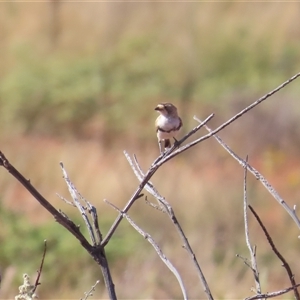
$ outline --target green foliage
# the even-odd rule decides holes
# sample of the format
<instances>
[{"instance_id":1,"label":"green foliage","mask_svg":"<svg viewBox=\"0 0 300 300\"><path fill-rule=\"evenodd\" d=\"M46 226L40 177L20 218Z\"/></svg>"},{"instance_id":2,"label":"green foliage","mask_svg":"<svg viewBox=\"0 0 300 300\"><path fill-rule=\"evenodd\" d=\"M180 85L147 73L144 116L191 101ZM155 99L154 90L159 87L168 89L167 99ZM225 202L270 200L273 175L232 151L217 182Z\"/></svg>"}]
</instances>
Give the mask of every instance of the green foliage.
<instances>
[{"instance_id":1,"label":"green foliage","mask_svg":"<svg viewBox=\"0 0 300 300\"><path fill-rule=\"evenodd\" d=\"M16 280L18 280L22 273L27 272L33 275L38 270L41 262L44 246L44 240L47 239L47 251L44 264L43 273L44 283L40 290L45 293L54 289L63 289L67 286L72 286L78 288L83 279L88 281L89 285L96 278L101 278L100 267L93 261L80 244L69 232L53 221L48 222L44 224L33 225L32 221L27 217L1 206L0 209L0 225L2 229L0 233L0 238L1 250L0 255L1 269L5 272L6 268L13 266L16 270ZM109 245L106 250L110 265L113 266L116 261L129 257L135 252L135 244L139 235L125 225L125 229L121 226L120 235L116 234ZM81 224L82 232L87 236L85 227L82 221L71 216L76 224ZM113 220L108 220L100 223L103 231ZM74 270L82 270L89 271L88 276L83 272L74 272ZM63 280L59 275L64 273ZM14 288L17 291L18 282ZM83 283L82 290L86 288ZM126 235L122 229L126 230ZM32 282L36 279L32 277Z\"/></svg>"},{"instance_id":2,"label":"green foliage","mask_svg":"<svg viewBox=\"0 0 300 300\"><path fill-rule=\"evenodd\" d=\"M7 124L18 124L24 132L33 132L51 134L64 134L67 129L75 132L80 129L80 124L83 123L97 112L97 101L101 88L101 79L99 75L97 66L93 60L85 59L77 61L71 61L55 57L48 60L36 60L33 58L28 58L21 61L18 67L8 74L2 82L1 89L1 101L3 118L6 120Z\"/></svg>"},{"instance_id":3,"label":"green foliage","mask_svg":"<svg viewBox=\"0 0 300 300\"><path fill-rule=\"evenodd\" d=\"M20 268L24 267L25 265L31 270L37 269L38 265L37 263L41 258L42 249L43 245L43 241L46 237L45 228L37 228L31 225L29 221L20 214L15 213L1 206L0 209L0 223L2 228L0 237L1 245L1 250L0 257L1 263L4 268L13 262L17 266Z\"/></svg>"},{"instance_id":4,"label":"green foliage","mask_svg":"<svg viewBox=\"0 0 300 300\"><path fill-rule=\"evenodd\" d=\"M266 91L297 71L294 62L299 56L299 45L295 44L286 45L279 54L274 54L272 40L264 38L253 39L245 32L235 36L226 34L212 38L212 46L196 47L194 60L183 58L187 53L176 51L170 51L162 41L152 42L155 38L155 34L147 34L135 37L121 39L117 46L112 50L104 51L101 55L77 56L68 57L64 54L56 52L46 57L33 51L29 48L21 47L15 50L18 64L3 76L0 86L0 122L2 128L13 132L45 134L59 136L73 135L78 136L85 136L91 125L96 123L99 131L108 136L112 133L117 134L136 126L148 118L149 108L162 99L175 99L184 101L185 91L188 85L190 89L190 100L205 103L217 103L222 99L223 103L233 94L256 93L261 90ZM201 42L195 40L196 45Z\"/></svg>"}]
</instances>

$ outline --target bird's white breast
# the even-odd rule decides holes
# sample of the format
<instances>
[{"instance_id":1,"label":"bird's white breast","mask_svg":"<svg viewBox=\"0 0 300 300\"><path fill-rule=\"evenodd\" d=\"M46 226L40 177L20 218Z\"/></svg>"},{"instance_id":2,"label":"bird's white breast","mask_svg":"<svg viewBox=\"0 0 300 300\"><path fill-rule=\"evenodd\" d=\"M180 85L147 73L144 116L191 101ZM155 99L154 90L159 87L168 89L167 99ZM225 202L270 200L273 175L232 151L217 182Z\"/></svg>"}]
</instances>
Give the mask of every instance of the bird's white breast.
<instances>
[{"instance_id":1,"label":"bird's white breast","mask_svg":"<svg viewBox=\"0 0 300 300\"><path fill-rule=\"evenodd\" d=\"M178 131L179 130L175 130L179 127L180 123L180 120L177 116L177 118L162 116L164 115L160 115L157 119L156 121L156 125L157 127L162 129L163 131L158 130L157 132L157 136L159 140L168 139L175 137ZM164 132L164 131L168 131L169 132Z\"/></svg>"}]
</instances>

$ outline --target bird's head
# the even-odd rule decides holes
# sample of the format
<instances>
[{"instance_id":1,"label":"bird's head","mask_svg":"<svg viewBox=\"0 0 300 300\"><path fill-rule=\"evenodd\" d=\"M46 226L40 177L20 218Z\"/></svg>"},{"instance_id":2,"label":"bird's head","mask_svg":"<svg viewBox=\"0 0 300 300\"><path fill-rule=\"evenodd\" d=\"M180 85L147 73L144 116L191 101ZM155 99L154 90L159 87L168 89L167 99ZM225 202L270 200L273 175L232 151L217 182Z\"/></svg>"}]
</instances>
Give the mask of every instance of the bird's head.
<instances>
[{"instance_id":1,"label":"bird's head","mask_svg":"<svg viewBox=\"0 0 300 300\"><path fill-rule=\"evenodd\" d=\"M172 116L176 117L177 115L177 109L173 104L169 103L161 103L157 105L155 109L157 111L161 114L167 117Z\"/></svg>"}]
</instances>

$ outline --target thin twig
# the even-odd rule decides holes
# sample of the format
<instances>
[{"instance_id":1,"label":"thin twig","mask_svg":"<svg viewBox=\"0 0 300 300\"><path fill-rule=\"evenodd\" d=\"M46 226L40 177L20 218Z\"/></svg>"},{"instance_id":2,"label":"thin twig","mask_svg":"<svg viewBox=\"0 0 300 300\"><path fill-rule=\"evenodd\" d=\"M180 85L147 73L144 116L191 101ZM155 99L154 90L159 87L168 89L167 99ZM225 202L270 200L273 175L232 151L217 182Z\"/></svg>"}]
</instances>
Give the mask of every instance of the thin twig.
<instances>
[{"instance_id":1,"label":"thin twig","mask_svg":"<svg viewBox=\"0 0 300 300\"><path fill-rule=\"evenodd\" d=\"M98 221L98 216L96 208L90 202L86 201L89 213L91 214L93 222L93 227L96 235L97 241L97 245L100 245L102 240L102 233L101 233Z\"/></svg>"},{"instance_id":2,"label":"thin twig","mask_svg":"<svg viewBox=\"0 0 300 300\"><path fill-rule=\"evenodd\" d=\"M76 207L76 205L72 202L68 200L62 196L60 194L56 193L57 196L67 204L71 206Z\"/></svg>"},{"instance_id":3,"label":"thin twig","mask_svg":"<svg viewBox=\"0 0 300 300\"><path fill-rule=\"evenodd\" d=\"M273 292L262 294L257 295L245 298L244 300L254 300L258 299L273 298L287 293L294 289L295 289L300 286L300 283L293 286L279 291Z\"/></svg>"},{"instance_id":4,"label":"thin twig","mask_svg":"<svg viewBox=\"0 0 300 300\"><path fill-rule=\"evenodd\" d=\"M57 222L63 226L75 236L80 242L87 251L90 247L88 242L79 229L71 220L67 218L61 213L48 201L36 190L30 182L30 180L28 180L11 164L10 164L8 160L2 152L0 152L0 166L2 166L24 186L29 192L45 209L51 213Z\"/></svg>"},{"instance_id":5,"label":"thin twig","mask_svg":"<svg viewBox=\"0 0 300 300\"><path fill-rule=\"evenodd\" d=\"M107 290L108 291L109 299L115 300L117 299L113 282L108 265L104 249L101 245L94 246L90 245L82 233L80 232L79 227L74 224L65 214L60 212L53 207L50 202L46 200L20 172L10 163L2 152L0 152L0 166L2 166L19 181L40 204L51 214L52 214L56 221L68 230L72 235L79 240L81 244L84 248L98 264L101 268Z\"/></svg>"},{"instance_id":6,"label":"thin twig","mask_svg":"<svg viewBox=\"0 0 300 300\"><path fill-rule=\"evenodd\" d=\"M238 161L241 166L243 167L247 166L247 170L255 176L274 198L286 211L291 217L294 221L300 230L300 220L297 215L295 209L296 211L296 207L295 205L293 209L289 207L287 203L282 199L278 193L270 183L253 167L248 163L247 163L241 158L217 135L213 134L214 137L218 142L234 159ZM207 126L204 127L211 133L213 133L213 131ZM201 122L197 117L193 117L196 121Z\"/></svg>"},{"instance_id":7,"label":"thin twig","mask_svg":"<svg viewBox=\"0 0 300 300\"><path fill-rule=\"evenodd\" d=\"M102 236L99 227L98 222L98 218L96 208L89 203L77 190L73 183L71 181L64 167L62 161L60 164L63 174L63 176L67 184L69 191L74 203L79 211L80 211L81 215L84 220L89 232L90 237L92 241L92 245L93 247L91 251L94 255L97 253L97 259L101 258L100 259L101 270L104 278L104 281L111 299L117 299L115 293L114 286L109 268L104 246L101 245ZM93 222L93 226L92 226L88 217L86 214L86 209L79 201L78 197L86 203L88 211L92 216Z\"/></svg>"},{"instance_id":8,"label":"thin twig","mask_svg":"<svg viewBox=\"0 0 300 300\"><path fill-rule=\"evenodd\" d=\"M201 137L190 143L181 147L172 153L173 150L190 136L196 132L210 120L214 116L211 115L193 129L185 136L180 140L172 148L162 155L159 156L152 164L141 183L127 203L122 211L127 212L140 195L141 192L146 184L151 178L158 169L161 166L169 160L181 153L201 142L209 138L215 134L222 130L236 120L249 111L268 98L273 95L299 77L300 73L298 73L283 83L273 90L266 94L244 109L222 124L217 128L206 135ZM122 219L122 215L119 214L106 235L101 244L102 246L106 245L115 231L119 225Z\"/></svg>"},{"instance_id":9,"label":"thin twig","mask_svg":"<svg viewBox=\"0 0 300 300\"><path fill-rule=\"evenodd\" d=\"M85 223L89 233L93 246L96 246L97 244L94 232L92 226L88 217L86 213L85 209L80 202L78 198L78 196L81 198L82 198L81 194L80 197L79 194L76 188L69 178L67 173L64 167L62 162L60 162L60 165L63 173L63 177L65 180L69 190L69 192L72 198L75 205L81 214L82 217Z\"/></svg>"},{"instance_id":10,"label":"thin twig","mask_svg":"<svg viewBox=\"0 0 300 300\"><path fill-rule=\"evenodd\" d=\"M191 136L197 132L214 117L214 115L213 113L209 115L205 120L195 127L189 132L179 140L176 141L171 148L166 151L161 155L153 162L152 166L156 164L164 158L168 157L176 148L180 148L178 147Z\"/></svg>"},{"instance_id":11,"label":"thin twig","mask_svg":"<svg viewBox=\"0 0 300 300\"><path fill-rule=\"evenodd\" d=\"M156 159L148 170L139 186L135 191L125 206L122 211L125 213L129 210L136 200L142 196L141 192L145 186L158 169L163 163L161 163L161 159L165 159L163 158L165 154L163 154ZM101 245L104 247L108 242L119 225L123 217L122 214L119 214L112 225L104 239L102 241ZM177 144L180 144L182 140L188 137L192 134L193 134L203 126L207 122L214 116L210 115L207 119L197 126L184 137L184 138L177 142ZM167 153L171 152L172 147L171 149L167 151Z\"/></svg>"},{"instance_id":12,"label":"thin twig","mask_svg":"<svg viewBox=\"0 0 300 300\"><path fill-rule=\"evenodd\" d=\"M153 247L154 248L158 255L165 264L174 275L176 278L180 286L184 299L188 299L187 292L182 280L181 276L177 270L165 255L162 251L158 245L151 236L151 235L142 230L127 214L123 212L113 204L106 200L104 200L105 202L111 206L121 214L125 217L132 227L146 239Z\"/></svg>"},{"instance_id":13,"label":"thin twig","mask_svg":"<svg viewBox=\"0 0 300 300\"><path fill-rule=\"evenodd\" d=\"M158 202L162 211L167 213L168 212L172 210L172 209L168 202L162 197L156 197L154 196L158 194L158 192L151 181L148 181L144 188L151 194L153 195ZM138 162L137 158L135 154L133 154L133 161L131 158L129 154L125 151L124 150L124 154L135 175L141 183L145 175L142 170Z\"/></svg>"},{"instance_id":14,"label":"thin twig","mask_svg":"<svg viewBox=\"0 0 300 300\"><path fill-rule=\"evenodd\" d=\"M38 273L38 275L32 292L34 293L36 290L38 285L40 285L40 282L39 281L42 271L45 257L47 248L47 242L48 241L44 240L44 249L42 258L39 270L37 271Z\"/></svg>"},{"instance_id":15,"label":"thin twig","mask_svg":"<svg viewBox=\"0 0 300 300\"><path fill-rule=\"evenodd\" d=\"M180 224L177 219L173 210L170 204L166 201L164 197L159 194L159 193L151 182L149 182L145 185L145 189L157 199L158 201L165 209L164 211L166 212L173 223L181 239L182 239L184 248L186 249L193 263L196 268L197 273L203 286L204 291L207 295L208 299L213 300L213 297L203 272L191 247L186 237ZM124 150L125 157L126 157L136 176L140 182L141 182L144 175L142 170L135 155L134 156L134 163L131 159L128 153Z\"/></svg>"},{"instance_id":16,"label":"thin twig","mask_svg":"<svg viewBox=\"0 0 300 300\"><path fill-rule=\"evenodd\" d=\"M286 270L290 280L292 286L296 286L296 282L294 276L294 275L289 265L285 259L280 252L279 252L274 243L266 228L262 222L258 215L255 211L251 205L248 205L249 208L255 217L260 226L264 232L269 243L273 251L282 263L283 266ZM294 289L294 293L295 299L300 300L300 296L298 291L296 287Z\"/></svg>"},{"instance_id":17,"label":"thin twig","mask_svg":"<svg viewBox=\"0 0 300 300\"><path fill-rule=\"evenodd\" d=\"M66 182L73 200L73 202L71 202L67 200L58 194L57 195L64 201L68 204L69 204L76 207L80 211L81 215L84 220L89 232L92 241L94 246L99 245L101 245L100 244L102 240L102 235L99 228L97 211L95 207L87 200L81 195L69 178L67 173L62 163L60 163L63 172L64 178ZM88 217L86 213L86 209L88 212L92 217L93 222L93 226L92 226ZM86 204L86 208L80 202L78 198L79 197Z\"/></svg>"},{"instance_id":18,"label":"thin twig","mask_svg":"<svg viewBox=\"0 0 300 300\"><path fill-rule=\"evenodd\" d=\"M131 198L127 203L123 211L126 213L129 210L144 187L147 189L147 183L158 169L161 166L169 160L181 153L201 142L209 138L215 134L222 130L236 120L249 111L268 98L273 95L300 76L300 73L298 73L282 84L270 92L266 94L244 109L214 130L210 132L206 135L186 145L181 147L172 153L174 147L178 147L181 143L207 123L214 115L209 116L206 120L200 123L201 127L196 127L184 137L179 141L168 151L162 155L157 158L153 163L145 175L139 186ZM118 226L122 219L122 215L120 213L102 242L102 245L106 245L109 240ZM195 132L192 131L195 130Z\"/></svg>"},{"instance_id":19,"label":"thin twig","mask_svg":"<svg viewBox=\"0 0 300 300\"><path fill-rule=\"evenodd\" d=\"M155 204L151 202L146 198L148 197L145 197L145 200L146 204L155 209L162 212L162 213L166 213L166 210L162 208L162 207Z\"/></svg>"},{"instance_id":20,"label":"thin twig","mask_svg":"<svg viewBox=\"0 0 300 300\"><path fill-rule=\"evenodd\" d=\"M89 296L90 297L93 296L93 292L94 292L96 287L100 282L100 280L97 280L96 282L91 288L88 292L84 292L85 296L86 297L79 299L82 300L87 300Z\"/></svg>"},{"instance_id":21,"label":"thin twig","mask_svg":"<svg viewBox=\"0 0 300 300\"><path fill-rule=\"evenodd\" d=\"M178 155L178 154L183 152L194 146L199 143L209 138L213 135L217 133L222 130L235 121L243 115L255 107L262 102L270 97L289 84L293 81L300 76L300 72L296 74L273 90L266 94L244 109L222 124L211 132L197 139L186 145L179 148L179 149L168 155L159 160L158 165L159 166L163 164L167 161Z\"/></svg>"},{"instance_id":22,"label":"thin twig","mask_svg":"<svg viewBox=\"0 0 300 300\"><path fill-rule=\"evenodd\" d=\"M247 168L245 164L244 171L244 202L243 200L244 206L244 215L245 233L246 243L249 250L251 261L251 269L253 273L256 289L256 294L261 294L261 286L259 277L259 273L257 265L256 257L256 253L253 249L250 242L249 232L248 223L248 216L247 212L248 208L247 193ZM245 162L246 160L246 165L248 162L248 157L247 155Z\"/></svg>"},{"instance_id":23,"label":"thin twig","mask_svg":"<svg viewBox=\"0 0 300 300\"><path fill-rule=\"evenodd\" d=\"M254 273L254 271L251 265L250 264L248 259L244 257L239 254L236 254L236 257L241 259L246 266L249 267Z\"/></svg>"}]
</instances>

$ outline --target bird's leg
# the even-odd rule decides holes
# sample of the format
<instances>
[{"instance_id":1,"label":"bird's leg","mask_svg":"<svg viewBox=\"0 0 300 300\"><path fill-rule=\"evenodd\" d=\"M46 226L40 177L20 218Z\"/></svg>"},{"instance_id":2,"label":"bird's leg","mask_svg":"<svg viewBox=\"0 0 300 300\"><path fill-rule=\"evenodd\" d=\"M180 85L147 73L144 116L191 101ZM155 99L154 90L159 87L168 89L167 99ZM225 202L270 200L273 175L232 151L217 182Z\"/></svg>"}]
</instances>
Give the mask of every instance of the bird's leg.
<instances>
[{"instance_id":1,"label":"bird's leg","mask_svg":"<svg viewBox=\"0 0 300 300\"><path fill-rule=\"evenodd\" d=\"M166 139L164 140L165 144L164 142L165 149L172 147L171 146L171 144L170 139Z\"/></svg>"},{"instance_id":2,"label":"bird's leg","mask_svg":"<svg viewBox=\"0 0 300 300\"><path fill-rule=\"evenodd\" d=\"M164 153L163 144L162 146L163 140L160 140L158 141L160 153L161 155Z\"/></svg>"},{"instance_id":3,"label":"bird's leg","mask_svg":"<svg viewBox=\"0 0 300 300\"><path fill-rule=\"evenodd\" d=\"M174 137L173 136L174 142L174 147L179 147L179 143L177 139Z\"/></svg>"}]
</instances>

